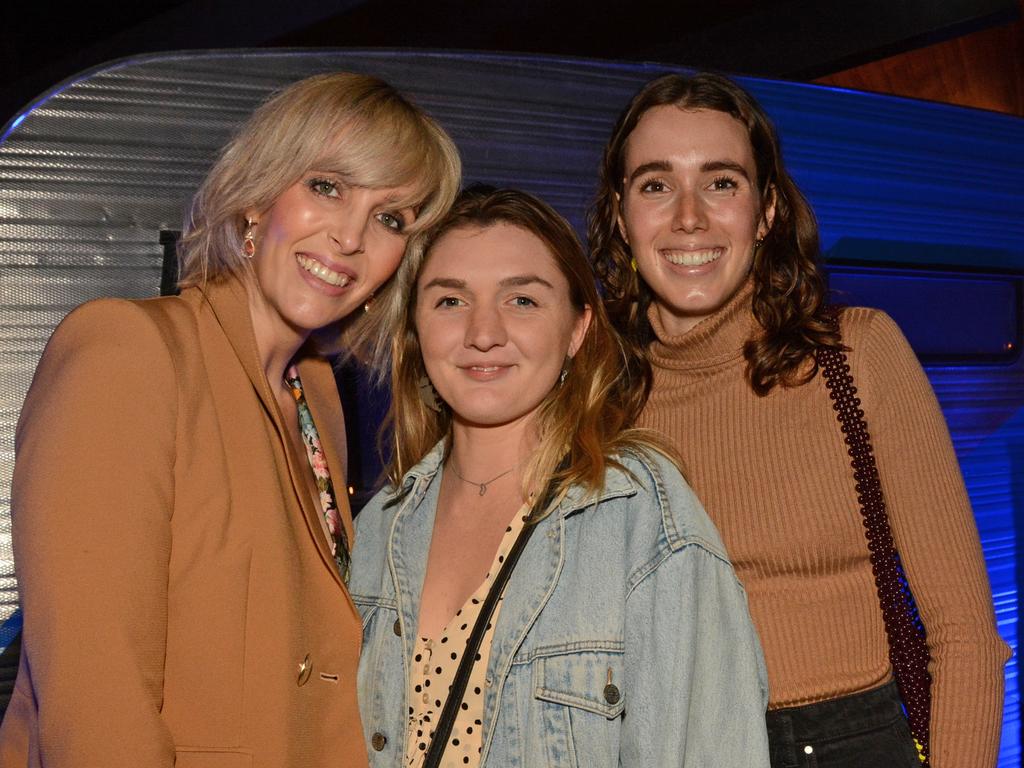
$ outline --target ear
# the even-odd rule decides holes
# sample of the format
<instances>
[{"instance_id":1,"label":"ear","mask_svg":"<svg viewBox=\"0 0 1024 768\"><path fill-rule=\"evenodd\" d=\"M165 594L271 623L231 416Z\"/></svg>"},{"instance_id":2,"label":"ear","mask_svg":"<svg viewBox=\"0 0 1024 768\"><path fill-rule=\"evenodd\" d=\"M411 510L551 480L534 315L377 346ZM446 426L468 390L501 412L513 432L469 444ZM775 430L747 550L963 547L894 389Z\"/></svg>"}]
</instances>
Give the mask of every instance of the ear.
<instances>
[{"instance_id":1,"label":"ear","mask_svg":"<svg viewBox=\"0 0 1024 768\"><path fill-rule=\"evenodd\" d=\"M583 343L590 325L593 315L591 306L589 304L584 306L583 310L578 317L575 324L567 353L570 358L574 357Z\"/></svg>"},{"instance_id":2,"label":"ear","mask_svg":"<svg viewBox=\"0 0 1024 768\"><path fill-rule=\"evenodd\" d=\"M629 245L629 240L624 220L622 207L622 198L620 193L615 192L616 216L617 227L620 234L626 244Z\"/></svg>"},{"instance_id":3,"label":"ear","mask_svg":"<svg viewBox=\"0 0 1024 768\"><path fill-rule=\"evenodd\" d=\"M770 185L768 192L768 201L761 214L759 223L757 229L757 239L763 239L771 229L774 221L777 194L775 185Z\"/></svg>"}]
</instances>

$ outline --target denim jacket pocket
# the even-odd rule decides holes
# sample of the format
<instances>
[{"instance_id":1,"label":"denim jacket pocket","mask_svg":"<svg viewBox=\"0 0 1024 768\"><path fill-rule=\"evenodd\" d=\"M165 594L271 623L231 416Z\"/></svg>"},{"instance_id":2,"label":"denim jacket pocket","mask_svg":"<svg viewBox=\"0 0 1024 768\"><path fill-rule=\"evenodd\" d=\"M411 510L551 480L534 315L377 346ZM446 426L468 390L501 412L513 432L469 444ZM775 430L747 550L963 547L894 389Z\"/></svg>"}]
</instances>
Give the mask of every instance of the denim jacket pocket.
<instances>
[{"instance_id":1,"label":"denim jacket pocket","mask_svg":"<svg viewBox=\"0 0 1024 768\"><path fill-rule=\"evenodd\" d=\"M586 651L544 657L537 660L534 673L534 687L536 699L578 708L611 719L619 717L625 709L626 695L623 689L623 656L622 652Z\"/></svg>"},{"instance_id":2,"label":"denim jacket pocket","mask_svg":"<svg viewBox=\"0 0 1024 768\"><path fill-rule=\"evenodd\" d=\"M602 768L616 765L618 760L608 763L619 751L621 717L625 711L627 695L623 685L623 654L617 651L597 650L578 650L534 659L533 691L538 719L533 725L540 730L535 749L542 751L544 756L536 755L535 763L552 768Z\"/></svg>"}]
</instances>

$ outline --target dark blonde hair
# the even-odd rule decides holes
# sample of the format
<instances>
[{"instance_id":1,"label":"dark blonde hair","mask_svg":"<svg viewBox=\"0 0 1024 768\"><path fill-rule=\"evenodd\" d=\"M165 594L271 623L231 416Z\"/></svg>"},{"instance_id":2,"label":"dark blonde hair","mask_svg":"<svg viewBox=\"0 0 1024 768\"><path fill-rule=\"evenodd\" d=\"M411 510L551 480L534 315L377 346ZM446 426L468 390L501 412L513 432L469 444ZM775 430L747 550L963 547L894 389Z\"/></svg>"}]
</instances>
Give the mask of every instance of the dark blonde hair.
<instances>
[{"instance_id":1,"label":"dark blonde hair","mask_svg":"<svg viewBox=\"0 0 1024 768\"><path fill-rule=\"evenodd\" d=\"M447 211L458 192L462 168L457 148L440 126L386 82L370 76L348 73L316 75L292 84L261 105L226 146L194 198L179 250L180 287L198 286L232 275L249 280L252 266L242 255L245 210L269 208L280 195L311 169L334 173L355 186L372 187L412 186L410 199L396 201L399 207L414 207L417 219L406 229L411 233L432 225ZM385 284L377 293L372 312L360 315L345 326L344 344L372 364L386 363L389 350L388 337L399 309L391 284Z\"/></svg>"},{"instance_id":2,"label":"dark blonde hair","mask_svg":"<svg viewBox=\"0 0 1024 768\"><path fill-rule=\"evenodd\" d=\"M654 449L671 454L661 439L648 431L629 429L643 405L641 389L622 372L627 354L603 307L588 261L574 230L557 212L538 198L518 190L475 187L463 193L443 221L418 236L410 246L409 257L400 269L399 282L407 304L393 348L391 407L384 428L394 434L387 477L396 488L404 474L427 454L440 439L450 439L452 418L446 406L439 413L429 408L420 397L419 386L426 375L415 325L416 283L433 247L446 233L465 228L486 228L500 223L518 227L540 238L569 284L569 300L579 313L589 306L592 312L591 323L562 386L555 386L538 408L537 427L540 443L524 473L524 495L548 485L553 493L577 483L596 493L602 486L607 466L620 466L613 457L627 450ZM556 472L564 456L568 459Z\"/></svg>"},{"instance_id":3,"label":"dark blonde hair","mask_svg":"<svg viewBox=\"0 0 1024 768\"><path fill-rule=\"evenodd\" d=\"M748 134L757 171L756 185L762 212L773 202L774 219L753 259L753 313L764 333L747 341L744 348L749 384L758 395L766 395L775 385L792 386L808 382L817 372L814 354L819 347L839 347L838 334L824 312L828 286L819 262L818 228L810 206L783 165L779 140L769 117L753 97L732 80L710 72L690 76L668 74L651 81L635 95L617 121L603 155L597 196L589 216L589 243L594 268L602 284L611 318L627 339L630 349L630 371L649 391L651 376L646 350L654 335L646 314L653 297L651 289L631 266L632 255L618 225L625 174L625 154L628 140L643 115L654 107L670 105L686 110L706 109L726 113L743 124Z\"/></svg>"}]
</instances>

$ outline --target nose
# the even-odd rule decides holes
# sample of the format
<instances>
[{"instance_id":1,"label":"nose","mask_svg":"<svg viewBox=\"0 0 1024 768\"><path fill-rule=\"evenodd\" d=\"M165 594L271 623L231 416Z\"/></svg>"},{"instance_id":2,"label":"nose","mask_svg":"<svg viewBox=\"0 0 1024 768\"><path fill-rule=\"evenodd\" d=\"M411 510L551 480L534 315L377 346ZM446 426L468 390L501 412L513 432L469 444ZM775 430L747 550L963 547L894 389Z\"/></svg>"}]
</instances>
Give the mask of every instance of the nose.
<instances>
[{"instance_id":1,"label":"nose","mask_svg":"<svg viewBox=\"0 0 1024 768\"><path fill-rule=\"evenodd\" d=\"M697 190L684 189L679 194L673 214L673 228L686 232L693 232L706 228L706 215L705 202Z\"/></svg>"},{"instance_id":2,"label":"nose","mask_svg":"<svg viewBox=\"0 0 1024 768\"><path fill-rule=\"evenodd\" d=\"M344 197L331 220L329 233L332 241L337 244L339 251L344 255L353 255L364 251L367 228L372 217L373 209L366 190L356 188L346 190Z\"/></svg>"},{"instance_id":3,"label":"nose","mask_svg":"<svg viewBox=\"0 0 1024 768\"><path fill-rule=\"evenodd\" d=\"M508 337L503 318L498 308L486 305L473 306L468 315L468 322L464 339L464 347L485 351L506 344Z\"/></svg>"}]
</instances>

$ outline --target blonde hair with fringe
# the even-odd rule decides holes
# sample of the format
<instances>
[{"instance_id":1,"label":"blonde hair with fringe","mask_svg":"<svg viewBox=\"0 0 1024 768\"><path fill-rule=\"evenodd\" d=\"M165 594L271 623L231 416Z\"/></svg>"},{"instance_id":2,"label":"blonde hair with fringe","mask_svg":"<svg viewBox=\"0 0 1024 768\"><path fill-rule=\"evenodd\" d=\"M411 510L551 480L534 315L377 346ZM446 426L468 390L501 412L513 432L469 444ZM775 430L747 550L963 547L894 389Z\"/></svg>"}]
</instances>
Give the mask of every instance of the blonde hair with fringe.
<instances>
[{"instance_id":1,"label":"blonde hair with fringe","mask_svg":"<svg viewBox=\"0 0 1024 768\"><path fill-rule=\"evenodd\" d=\"M396 489L405 473L423 458L440 439L451 439L452 415L445 405L439 413L428 407L419 394L419 384L426 374L415 324L416 283L433 247L446 233L465 228L486 228L500 223L518 227L540 238L569 284L569 300L579 313L588 305L593 313L590 325L562 386L554 386L539 406L535 423L540 442L522 476L524 498L546 488L555 497L573 485L581 485L595 495L603 487L606 468L622 466L614 457L623 453L655 450L674 458L674 451L655 432L631 428L642 407L645 393L638 383L623 373L626 359L623 342L612 327L599 296L591 268L576 233L565 219L540 199L519 190L480 188L464 191L446 217L431 229L422 231L414 240L395 280L405 307L393 344L391 380L392 399L382 433L393 435L387 476Z\"/></svg>"},{"instance_id":2,"label":"blonde hair with fringe","mask_svg":"<svg viewBox=\"0 0 1024 768\"><path fill-rule=\"evenodd\" d=\"M250 263L242 255L242 239L245 227L244 210L269 208L281 194L311 169L334 173L352 185L372 188L412 186L410 198L397 201L398 207L413 207L418 216L406 230L411 235L434 224L445 214L458 193L462 167L457 148L441 127L390 85L372 76L349 73L316 75L290 85L261 105L228 143L196 194L179 248L180 287L200 286L232 275L244 280L253 279ZM378 290L372 311L349 318L340 331L346 352L357 356L377 371L385 370L390 352L390 331L402 311L391 280Z\"/></svg>"}]
</instances>

